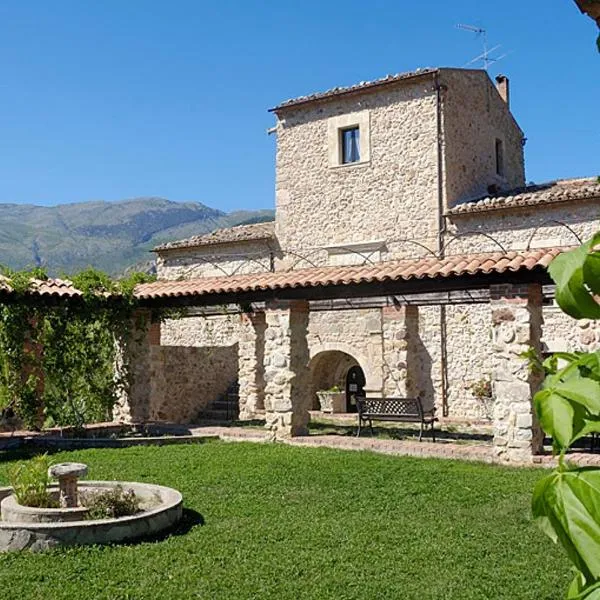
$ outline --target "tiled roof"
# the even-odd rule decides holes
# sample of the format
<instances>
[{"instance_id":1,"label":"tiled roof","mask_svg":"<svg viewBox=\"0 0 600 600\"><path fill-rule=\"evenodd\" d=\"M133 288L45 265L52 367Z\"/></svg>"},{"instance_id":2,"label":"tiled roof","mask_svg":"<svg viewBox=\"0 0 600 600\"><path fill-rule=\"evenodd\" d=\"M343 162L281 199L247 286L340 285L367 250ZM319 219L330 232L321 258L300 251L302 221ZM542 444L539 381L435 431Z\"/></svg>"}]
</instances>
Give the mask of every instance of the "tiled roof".
<instances>
[{"instance_id":1,"label":"tiled roof","mask_svg":"<svg viewBox=\"0 0 600 600\"><path fill-rule=\"evenodd\" d=\"M562 180L515 189L498 195L490 196L473 201L460 204L447 211L446 215L457 215L487 211L500 210L505 208L526 207L569 201L600 198L600 181L596 178Z\"/></svg>"},{"instance_id":2,"label":"tiled roof","mask_svg":"<svg viewBox=\"0 0 600 600\"><path fill-rule=\"evenodd\" d=\"M81 292L75 288L69 280L52 279L46 280L34 280L29 291L30 294L46 297L78 297L83 296ZM8 279L4 276L0 276L0 292L11 293L12 289L8 283Z\"/></svg>"},{"instance_id":3,"label":"tiled roof","mask_svg":"<svg viewBox=\"0 0 600 600\"><path fill-rule=\"evenodd\" d=\"M422 68L414 71L390 75L371 81L363 81L357 84L345 87L336 87L326 91L298 97L284 101L269 111L274 112L279 110L301 104L344 94L351 93L374 87L396 82L438 72L438 68Z\"/></svg>"},{"instance_id":4,"label":"tiled roof","mask_svg":"<svg viewBox=\"0 0 600 600\"><path fill-rule=\"evenodd\" d=\"M166 243L155 247L153 251L162 251L174 249L189 248L210 245L250 241L274 239L274 221L267 222L247 225L242 225L229 228L218 229L208 234Z\"/></svg>"},{"instance_id":5,"label":"tiled roof","mask_svg":"<svg viewBox=\"0 0 600 600\"><path fill-rule=\"evenodd\" d=\"M365 266L319 267L283 272L250 274L227 277L215 277L178 281L160 281L139 285L136 289L136 296L141 299L171 298L189 296L198 296L296 288L309 288L404 280L449 278L457 276L512 272L526 270L530 271L537 267L545 268L563 249L557 248L525 251L499 252L452 256L440 259L432 257L394 261Z\"/></svg>"}]
</instances>

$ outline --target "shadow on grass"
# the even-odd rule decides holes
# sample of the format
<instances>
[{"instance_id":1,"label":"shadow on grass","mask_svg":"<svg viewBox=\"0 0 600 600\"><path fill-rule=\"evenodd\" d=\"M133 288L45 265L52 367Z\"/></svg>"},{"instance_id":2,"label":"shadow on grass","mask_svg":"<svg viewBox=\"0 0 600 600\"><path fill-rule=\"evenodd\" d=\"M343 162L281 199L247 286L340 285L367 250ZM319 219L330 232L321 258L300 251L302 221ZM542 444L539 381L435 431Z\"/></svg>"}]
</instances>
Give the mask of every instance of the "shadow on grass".
<instances>
[{"instance_id":1,"label":"shadow on grass","mask_svg":"<svg viewBox=\"0 0 600 600\"><path fill-rule=\"evenodd\" d=\"M0 450L0 462L21 461L25 461L40 455L41 454L46 454L50 455L64 451L63 449L55 448L42 449L33 447L21 447L19 448Z\"/></svg>"},{"instance_id":2,"label":"shadow on grass","mask_svg":"<svg viewBox=\"0 0 600 600\"><path fill-rule=\"evenodd\" d=\"M159 543L173 537L177 537L186 535L196 527L200 527L205 524L205 520L202 514L190 508L183 508L181 520L176 525L157 534L148 535L131 540L103 545L104 548L122 546L136 546L149 543Z\"/></svg>"},{"instance_id":3,"label":"shadow on grass","mask_svg":"<svg viewBox=\"0 0 600 600\"><path fill-rule=\"evenodd\" d=\"M200 527L205 525L205 520L202 514L193 509L187 508L183 508L181 520L175 526L157 534L137 539L127 543L127 545L136 545L141 543L156 542L160 542L172 537L177 537L186 535L196 527Z\"/></svg>"},{"instance_id":4,"label":"shadow on grass","mask_svg":"<svg viewBox=\"0 0 600 600\"><path fill-rule=\"evenodd\" d=\"M252 419L254 420L236 421L232 421L231 426L246 428L264 428L265 424L265 419Z\"/></svg>"},{"instance_id":5,"label":"shadow on grass","mask_svg":"<svg viewBox=\"0 0 600 600\"><path fill-rule=\"evenodd\" d=\"M215 420L197 419L192 426L195 429L206 427L212 427L216 426L226 428L231 427L249 429L264 429L266 423L265 419L239 420L232 419L228 420Z\"/></svg>"},{"instance_id":6,"label":"shadow on grass","mask_svg":"<svg viewBox=\"0 0 600 600\"><path fill-rule=\"evenodd\" d=\"M441 430L436 428L435 432L436 438L436 442L469 443L492 443L492 436L487 434ZM337 424L312 421L309 426L310 433L314 435L336 435L346 437L356 436L358 428L356 424ZM373 437L381 439L404 440L418 440L418 429L403 426L381 427L373 425ZM361 437L371 438L371 431L368 425L361 430ZM431 430L425 430L423 434L423 441L432 441Z\"/></svg>"}]
</instances>

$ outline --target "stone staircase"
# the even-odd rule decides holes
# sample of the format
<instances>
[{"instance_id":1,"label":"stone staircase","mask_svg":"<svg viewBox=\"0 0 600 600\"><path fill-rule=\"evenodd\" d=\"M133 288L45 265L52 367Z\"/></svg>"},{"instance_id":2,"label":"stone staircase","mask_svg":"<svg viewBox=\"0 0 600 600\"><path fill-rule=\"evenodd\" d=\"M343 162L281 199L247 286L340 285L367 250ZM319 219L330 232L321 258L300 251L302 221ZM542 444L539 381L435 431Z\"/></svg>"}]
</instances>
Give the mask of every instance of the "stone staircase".
<instances>
[{"instance_id":1,"label":"stone staircase","mask_svg":"<svg viewBox=\"0 0 600 600\"><path fill-rule=\"evenodd\" d=\"M228 388L226 392L220 396L199 413L198 420L203 422L220 423L224 423L234 421L239 418L239 384L235 380Z\"/></svg>"}]
</instances>

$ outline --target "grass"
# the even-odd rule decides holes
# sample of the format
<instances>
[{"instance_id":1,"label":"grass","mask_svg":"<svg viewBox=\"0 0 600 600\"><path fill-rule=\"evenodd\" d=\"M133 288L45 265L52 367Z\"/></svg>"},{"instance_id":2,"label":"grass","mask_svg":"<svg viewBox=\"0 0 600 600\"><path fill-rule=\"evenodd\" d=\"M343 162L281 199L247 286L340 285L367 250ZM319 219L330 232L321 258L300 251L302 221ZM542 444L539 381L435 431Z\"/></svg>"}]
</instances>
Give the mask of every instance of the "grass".
<instances>
[{"instance_id":1,"label":"grass","mask_svg":"<svg viewBox=\"0 0 600 600\"><path fill-rule=\"evenodd\" d=\"M90 465L90 478L150 481L181 489L187 510L184 525L167 539L119 546L60 549L42 554L21 553L0 555L0 578L3 600L92 598L97 599L304 599L477 599L546 600L562 598L570 577L568 561L532 523L529 506L532 487L545 472L532 469L513 469L453 461L392 457L366 453L245 443L212 442L196 445L90 450L54 454L53 461L81 461ZM15 455L0 453L0 480L6 482L6 473Z\"/></svg>"}]
</instances>

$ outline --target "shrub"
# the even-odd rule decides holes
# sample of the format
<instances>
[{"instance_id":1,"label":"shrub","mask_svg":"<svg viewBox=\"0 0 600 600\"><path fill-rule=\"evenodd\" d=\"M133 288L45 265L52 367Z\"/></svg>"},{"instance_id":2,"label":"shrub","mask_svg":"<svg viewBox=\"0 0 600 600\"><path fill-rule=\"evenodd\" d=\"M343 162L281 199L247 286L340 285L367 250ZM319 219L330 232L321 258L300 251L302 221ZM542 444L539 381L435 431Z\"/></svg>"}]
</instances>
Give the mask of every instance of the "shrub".
<instances>
[{"instance_id":1,"label":"shrub","mask_svg":"<svg viewBox=\"0 0 600 600\"><path fill-rule=\"evenodd\" d=\"M132 489L124 490L122 486L118 485L116 487L98 492L90 492L81 494L80 499L81 504L89 509L88 518L95 520L98 519L117 518L135 514L140 511L140 500Z\"/></svg>"},{"instance_id":2,"label":"shrub","mask_svg":"<svg viewBox=\"0 0 600 600\"><path fill-rule=\"evenodd\" d=\"M473 396L482 401L491 399L493 395L492 388L492 384L490 380L485 378L480 379L469 386Z\"/></svg>"},{"instance_id":3,"label":"shrub","mask_svg":"<svg viewBox=\"0 0 600 600\"><path fill-rule=\"evenodd\" d=\"M9 482L13 489L17 500L20 505L41 508L54 508L58 507L58 501L52 497L47 489L50 481L48 471L50 465L50 461L46 453L35 457L29 461L16 464L9 472Z\"/></svg>"}]
</instances>

